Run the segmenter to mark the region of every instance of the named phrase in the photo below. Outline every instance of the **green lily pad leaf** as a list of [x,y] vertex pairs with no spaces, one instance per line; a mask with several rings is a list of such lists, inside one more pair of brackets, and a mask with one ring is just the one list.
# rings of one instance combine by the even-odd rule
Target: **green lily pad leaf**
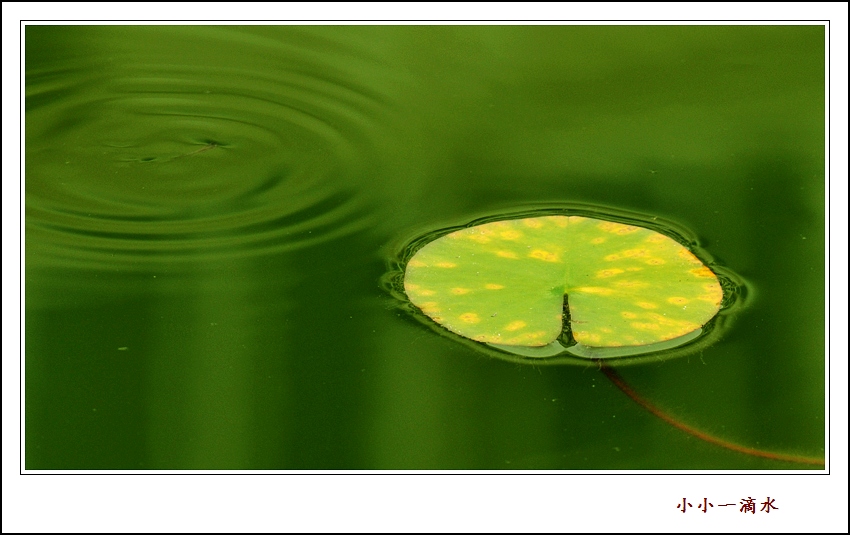
[[[641,346],[672,347],[695,337],[720,308],[724,293],[716,275],[682,244],[664,234],[638,226],[579,216],[556,215],[490,222],[449,233],[421,247],[407,263],[403,286],[410,301],[431,319],[451,331],[466,338],[495,345],[535,348],[552,345],[563,334],[565,318],[569,321],[573,338],[582,357],[617,356],[623,352],[595,353],[594,349],[625,348]],[[568,311],[565,315],[565,295]]]

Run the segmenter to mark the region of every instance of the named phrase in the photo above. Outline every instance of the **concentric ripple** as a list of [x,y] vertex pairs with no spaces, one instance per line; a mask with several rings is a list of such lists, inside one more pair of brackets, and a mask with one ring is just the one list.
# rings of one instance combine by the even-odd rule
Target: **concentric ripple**
[[[367,60],[316,39],[297,34],[267,37],[262,32],[236,28],[179,29],[139,27],[75,27],[57,35],[55,60],[48,64],[26,65],[26,232],[28,261],[100,268],[270,253],[303,247],[345,236],[368,227],[374,217],[362,184],[373,158],[375,123],[386,109],[386,99],[359,82],[357,72]],[[127,48],[127,32],[135,33],[138,48]]]

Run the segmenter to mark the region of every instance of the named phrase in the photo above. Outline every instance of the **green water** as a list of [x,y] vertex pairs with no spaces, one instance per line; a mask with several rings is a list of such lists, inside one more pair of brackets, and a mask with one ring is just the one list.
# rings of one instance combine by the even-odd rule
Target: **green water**
[[737,273],[746,283],[747,301],[721,339],[693,354],[619,369],[634,390],[684,423],[731,442],[766,451],[824,457],[824,268],[824,31],[822,26],[598,27],[188,27],[30,26],[26,29],[25,460],[26,469],[650,469],[786,469],[819,468],[746,455],[706,443],[658,419],[626,396],[593,366],[534,366],[499,360],[437,332],[405,313],[381,282],[404,246],[417,237],[483,217],[577,203],[667,219],[693,232],[715,263]]

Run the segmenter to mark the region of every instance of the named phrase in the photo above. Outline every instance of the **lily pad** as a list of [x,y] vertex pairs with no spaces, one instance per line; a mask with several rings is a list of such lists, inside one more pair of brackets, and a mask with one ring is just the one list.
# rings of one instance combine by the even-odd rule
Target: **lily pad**
[[553,350],[545,350],[569,332],[577,349],[569,352],[594,359],[636,353],[635,348],[673,348],[698,336],[702,327],[719,312],[724,293],[716,274],[683,245],[665,234],[635,225],[580,216],[552,215],[490,222],[454,231],[426,244],[407,261],[403,287],[410,301],[436,323],[465,338],[509,348],[544,348],[541,356],[550,356]]

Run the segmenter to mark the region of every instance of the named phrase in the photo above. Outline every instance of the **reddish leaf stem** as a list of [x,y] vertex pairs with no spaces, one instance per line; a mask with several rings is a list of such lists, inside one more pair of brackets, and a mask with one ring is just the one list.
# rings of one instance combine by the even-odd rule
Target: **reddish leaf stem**
[[671,425],[699,439],[724,448],[749,455],[782,461],[820,466],[825,466],[824,459],[770,452],[743,446],[721,439],[689,426],[677,420],[649,402],[636,393],[614,369],[601,362],[600,369],[623,393],[654,415]]

